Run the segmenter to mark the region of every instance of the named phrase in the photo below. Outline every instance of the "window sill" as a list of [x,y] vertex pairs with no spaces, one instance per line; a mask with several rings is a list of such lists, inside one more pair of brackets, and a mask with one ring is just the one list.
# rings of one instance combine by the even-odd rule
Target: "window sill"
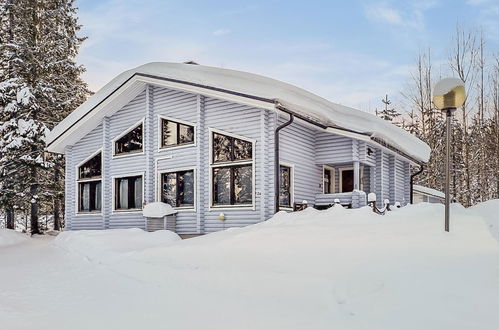
[[255,206],[251,204],[247,205],[242,204],[240,205],[213,205],[209,207],[209,210],[235,210],[239,209],[250,210],[255,210]]
[[102,215],[102,211],[96,212],[88,211],[90,212],[76,212],[75,216],[98,216]]
[[140,155],[144,155],[144,150],[140,151],[134,152],[125,153],[115,154],[113,154],[112,159],[122,158],[127,157]]
[[196,143],[191,143],[187,144],[184,144],[168,146],[159,147],[158,152],[162,152],[166,151],[179,149],[191,147],[195,147],[196,145]]
[[113,210],[113,213],[140,213],[144,210],[142,209],[120,209],[116,210]]

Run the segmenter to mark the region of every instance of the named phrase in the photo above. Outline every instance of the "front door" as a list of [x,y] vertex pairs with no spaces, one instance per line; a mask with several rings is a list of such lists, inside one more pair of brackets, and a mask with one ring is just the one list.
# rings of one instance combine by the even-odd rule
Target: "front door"
[[354,187],[354,177],[353,173],[354,174],[353,170],[345,170],[341,171],[341,192],[349,192],[353,191]]

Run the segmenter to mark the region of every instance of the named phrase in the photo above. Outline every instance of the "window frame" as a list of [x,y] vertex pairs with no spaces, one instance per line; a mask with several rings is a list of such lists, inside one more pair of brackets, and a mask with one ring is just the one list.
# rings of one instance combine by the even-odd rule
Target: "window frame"
[[[131,173],[116,175],[111,177],[112,193],[111,199],[112,201],[112,214],[119,213],[117,214],[128,213],[142,213],[144,207],[145,195],[145,182],[144,180],[145,176],[145,172],[134,172],[136,173]],[[142,179],[142,191],[141,208],[127,209],[116,209],[116,200],[117,196],[116,187],[116,180],[118,179],[130,177],[136,177],[141,175]]]
[[[76,196],[75,201],[75,216],[87,216],[91,215],[98,216],[102,215],[102,211],[104,207],[104,191],[103,168],[103,162],[104,158],[103,149],[99,147],[99,149],[92,153],[92,154],[75,165],[75,192]],[[101,181],[101,209],[92,211],[80,211],[80,183],[96,182],[97,181]],[[79,168],[84,164],[99,154],[101,152],[101,177],[79,179]]]
[[[158,123],[158,132],[157,136],[158,146],[158,152],[162,152],[168,150],[191,147],[195,147],[197,144],[197,125],[194,123],[167,116],[161,115],[157,115]],[[163,120],[171,121],[176,123],[193,127],[194,131],[193,143],[188,143],[180,144],[169,146],[162,146],[163,139],[162,132],[163,134],[162,127]]]
[[[224,131],[218,129],[208,128],[209,140],[209,192],[209,211],[214,210],[252,209],[256,210],[256,175],[255,171],[256,167],[255,165],[256,161],[255,157],[256,155],[256,140],[254,139]],[[213,169],[221,167],[232,167],[239,166],[242,165],[251,165],[252,173],[252,203],[244,204],[232,204],[215,205],[213,204],[214,190]],[[219,134],[249,142],[252,144],[252,156],[251,160],[236,161],[219,163],[213,163],[213,133]]]
[[333,191],[329,194],[334,194],[336,190],[335,178],[336,172],[335,174],[336,169],[333,167],[327,165],[323,165],[322,172],[322,192],[323,194],[327,194],[325,191],[325,186],[324,182],[325,180],[325,176],[324,172],[326,169],[332,172],[332,181],[330,185],[331,191]]
[[156,180],[157,184],[156,195],[156,201],[161,202],[162,200],[162,193],[161,195],[162,187],[162,175],[166,173],[173,173],[187,171],[193,171],[194,179],[194,201],[193,206],[188,206],[172,207],[177,210],[182,210],[197,211],[197,186],[198,180],[196,167],[186,167],[184,168],[176,168],[172,169],[158,170]]
[[[146,137],[145,131],[146,127],[145,122],[145,118],[140,119],[140,120],[129,127],[123,132],[118,135],[111,140],[112,146],[112,159],[118,158],[127,157],[138,155],[144,155],[145,153],[145,135]],[[140,125],[142,125],[142,150],[140,151],[129,152],[117,154],[116,151],[116,142],[122,137],[129,133],[133,130],[139,126]]]
[[[295,165],[291,163],[285,162],[280,162],[279,165],[279,175],[280,173],[280,167],[282,166],[290,168],[290,206],[283,206],[279,205],[279,209],[286,209],[286,210],[290,209],[292,210],[294,206],[295,200],[294,186],[295,186],[294,182],[295,178]],[[280,183],[279,185],[279,192],[280,190]],[[279,199],[279,204],[280,202],[280,197]]]

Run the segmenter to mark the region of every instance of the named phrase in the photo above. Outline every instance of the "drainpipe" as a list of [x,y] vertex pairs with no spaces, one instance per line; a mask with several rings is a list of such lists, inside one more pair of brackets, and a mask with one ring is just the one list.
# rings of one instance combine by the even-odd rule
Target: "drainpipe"
[[420,165],[420,170],[417,172],[411,175],[410,180],[410,204],[413,204],[413,185],[414,177],[422,173],[424,168],[424,166],[422,165]]
[[[287,112],[290,116],[288,121],[282,124],[275,129],[274,138],[275,148],[274,152],[275,162],[275,213],[279,212],[279,202],[280,180],[280,173],[279,150],[279,131],[289,125],[294,121],[294,114]],[[279,109],[283,111],[285,110]]]

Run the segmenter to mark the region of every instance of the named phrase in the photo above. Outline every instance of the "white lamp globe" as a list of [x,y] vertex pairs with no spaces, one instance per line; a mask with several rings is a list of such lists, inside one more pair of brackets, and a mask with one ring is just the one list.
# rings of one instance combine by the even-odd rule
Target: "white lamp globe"
[[454,109],[460,107],[464,103],[466,96],[464,83],[461,79],[457,78],[446,78],[439,81],[435,86],[433,92],[433,102],[436,107],[441,110],[448,109]]

